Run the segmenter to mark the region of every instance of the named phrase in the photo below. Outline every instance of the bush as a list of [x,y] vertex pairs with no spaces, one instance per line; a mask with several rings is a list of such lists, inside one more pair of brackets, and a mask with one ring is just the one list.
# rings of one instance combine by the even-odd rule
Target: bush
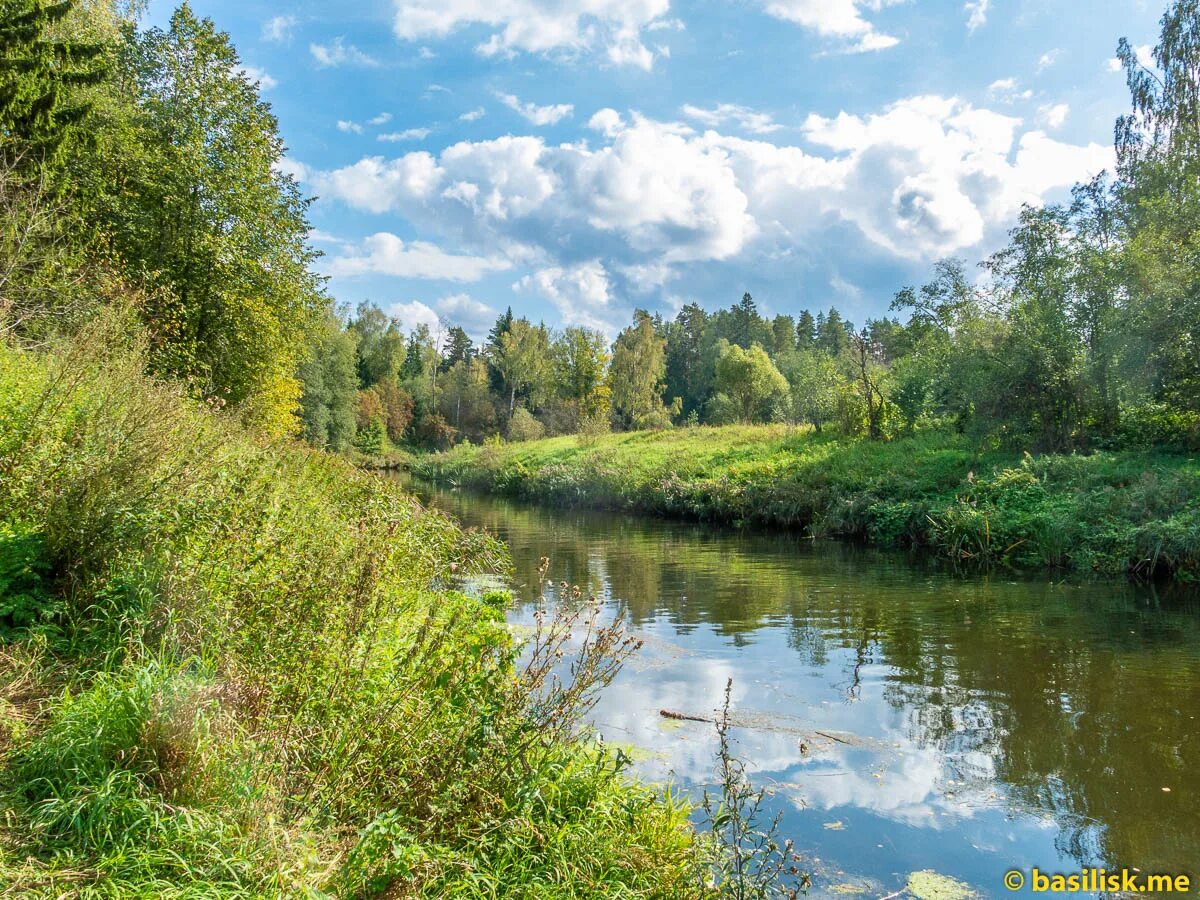
[[518,407],[514,412],[508,423],[506,434],[508,440],[515,442],[533,441],[541,439],[545,434],[545,427],[525,407]]

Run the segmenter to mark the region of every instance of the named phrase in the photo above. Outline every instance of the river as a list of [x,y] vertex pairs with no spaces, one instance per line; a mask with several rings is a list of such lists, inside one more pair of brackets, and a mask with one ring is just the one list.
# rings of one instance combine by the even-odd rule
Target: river
[[[1143,871],[1200,874],[1200,603],[1193,594],[1162,596],[1152,588],[1110,583],[1060,583],[1002,575],[962,577],[891,554],[805,540],[799,535],[742,531],[585,511],[559,511],[417,485],[417,492],[467,525],[485,527],[507,542],[516,566],[514,623],[528,623],[538,604],[554,604],[561,583],[578,586],[624,616],[644,647],[603,695],[593,715],[596,728],[609,743],[633,747],[638,776],[696,793],[713,780],[715,735],[711,724],[663,718],[660,709],[711,717],[732,677],[736,751],[747,763],[812,872],[815,896],[880,896],[902,888],[909,873],[929,869],[966,883],[983,896],[1005,896],[1001,878],[1010,869],[1072,872],[1086,866],[1135,867]],[[537,566],[549,556],[548,586],[538,586]]]

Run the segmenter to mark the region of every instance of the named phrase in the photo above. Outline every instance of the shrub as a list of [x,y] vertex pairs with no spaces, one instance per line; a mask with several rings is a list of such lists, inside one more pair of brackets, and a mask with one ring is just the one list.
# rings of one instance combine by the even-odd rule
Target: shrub
[[508,440],[515,442],[533,441],[541,439],[545,433],[545,427],[525,407],[517,407],[509,421],[506,432]]

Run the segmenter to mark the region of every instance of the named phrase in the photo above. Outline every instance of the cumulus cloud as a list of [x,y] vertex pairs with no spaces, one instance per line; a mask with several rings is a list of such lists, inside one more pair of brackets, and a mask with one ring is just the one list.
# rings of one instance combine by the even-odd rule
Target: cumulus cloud
[[1061,54],[1061,49],[1055,48],[1045,53],[1040,56],[1036,66],[1036,72],[1040,73],[1056,63]]
[[282,43],[288,41],[296,24],[296,18],[289,15],[278,15],[265,22],[262,29],[262,37],[264,41]]
[[707,109],[688,104],[681,107],[681,113],[686,117],[710,127],[717,128],[729,122],[742,130],[757,134],[766,134],[779,130],[782,126],[774,122],[769,114],[758,112],[737,104],[720,103],[711,109]]
[[380,232],[365,238],[359,247],[343,247],[341,253],[331,259],[326,268],[328,274],[335,277],[352,277],[373,274],[410,278],[447,280],[461,282],[476,282],[490,272],[507,269],[511,266],[506,260],[448,253],[433,243],[421,241],[406,242],[392,233]]
[[572,104],[557,104],[542,106],[529,102],[523,102],[515,95],[503,93],[497,93],[497,98],[507,107],[516,112],[528,121],[535,125],[542,126],[554,124],[573,113],[574,108]]
[[810,141],[837,152],[829,176],[836,179],[837,190],[825,192],[824,203],[835,200],[837,205],[830,210],[853,223],[874,242],[900,256],[925,259],[947,254],[981,243],[988,231],[1008,224],[1024,202],[1037,203],[1046,192],[1069,185],[1111,165],[1112,149],[1098,145],[1076,146],[1055,141],[1038,130],[1017,135],[1021,119],[974,107],[955,98],[924,96],[897,102],[880,113],[868,116],[810,117],[804,128]]
[[369,124],[373,126],[380,126],[391,121],[393,117],[391,113],[383,112],[369,120]]
[[466,112],[458,117],[459,121],[471,122],[476,121],[482,118],[486,115],[486,110],[482,107],[478,107],[474,109]]
[[879,32],[862,14],[863,7],[877,10],[892,3],[896,0],[762,0],[767,15],[812,29],[820,36],[841,41],[844,50],[851,52],[864,52],[886,49],[899,43],[899,38]]
[[1080,146],[1057,141],[1014,116],[976,107],[955,97],[921,96],[901,100],[871,115],[808,116],[798,146],[690,127],[604,109],[589,119],[599,141],[553,145],[534,135],[453,144],[436,155],[421,150],[390,159],[372,156],[341,169],[309,176],[318,194],[374,213],[394,213],[484,255],[501,254],[536,271],[517,283],[597,326],[646,272],[662,285],[681,264],[738,260],[743,264],[800,253],[843,255],[847,229],[856,229],[877,252],[924,262],[999,239],[1021,207],[1112,165],[1112,149],[1094,144]]
[[345,42],[344,38],[339,36],[334,39],[332,43],[326,45],[313,43],[309,47],[310,52],[317,65],[322,68],[346,66],[373,67],[379,65],[376,60],[352,44]]
[[443,324],[437,312],[425,303],[416,300],[407,302],[397,302],[389,305],[385,311],[399,322],[403,331],[411,331],[423,324],[427,326],[434,335],[438,336]]
[[338,120],[335,125],[340,132],[347,133],[362,134],[364,130],[361,124],[350,120]]
[[441,38],[469,25],[481,25],[490,28],[490,34],[475,50],[485,56],[507,56],[517,52],[575,54],[601,51],[614,65],[630,65],[649,70],[653,65],[654,53],[642,43],[641,35],[668,13],[669,0],[563,0],[551,3],[540,0],[505,0],[493,3],[482,3],[477,0],[393,0],[395,11],[393,29],[401,39]]
[[1070,111],[1069,105],[1065,103],[1059,103],[1055,104],[1047,104],[1039,106],[1038,111],[1038,120],[1048,128],[1053,129],[1060,127],[1066,120]]
[[481,342],[495,322],[498,316],[498,311],[465,293],[460,293],[441,298],[434,304],[435,310],[445,323],[462,327],[476,342]]
[[[580,325],[599,330],[610,336],[617,331],[614,311],[610,306],[612,297],[608,275],[603,265],[596,259],[572,266],[544,268],[522,278],[513,285],[515,291],[536,293],[553,304],[565,325]],[[620,319],[626,318],[621,312]]]
[[384,133],[377,136],[378,140],[384,142],[401,142],[415,140],[422,140],[430,135],[431,128],[410,128],[398,132]]
[[248,65],[244,65],[240,67],[240,72],[253,83],[257,83],[261,91],[268,91],[278,86],[278,81],[262,68]]

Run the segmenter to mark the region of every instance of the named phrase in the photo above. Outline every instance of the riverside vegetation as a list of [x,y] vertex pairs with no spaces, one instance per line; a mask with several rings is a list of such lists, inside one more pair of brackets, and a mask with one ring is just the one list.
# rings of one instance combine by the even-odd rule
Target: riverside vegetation
[[980,446],[968,436],[937,432],[875,443],[785,426],[702,427],[455,447],[446,453],[415,458],[413,472],[429,480],[554,504],[597,507],[713,521],[806,528],[814,535],[850,537],[889,547],[921,548],[962,564],[1075,569],[1109,574],[1168,575],[1184,581],[1200,579],[1200,460],[1188,455],[1148,451],[1095,452],[1087,455],[1040,454],[1036,456]]
[[[503,622],[503,594],[474,599],[446,587],[454,573],[503,568],[502,549],[334,457],[276,445],[242,431],[228,416],[187,402],[173,389],[144,379],[141,360],[111,328],[59,352],[36,355],[0,348],[0,811],[0,893],[23,896],[216,896],[691,897],[701,893],[708,859],[680,804],[624,779],[619,759],[580,735],[580,716],[634,646],[618,627],[601,624],[588,604],[547,619],[520,654]],[[571,677],[554,679],[564,653],[572,660]]]

